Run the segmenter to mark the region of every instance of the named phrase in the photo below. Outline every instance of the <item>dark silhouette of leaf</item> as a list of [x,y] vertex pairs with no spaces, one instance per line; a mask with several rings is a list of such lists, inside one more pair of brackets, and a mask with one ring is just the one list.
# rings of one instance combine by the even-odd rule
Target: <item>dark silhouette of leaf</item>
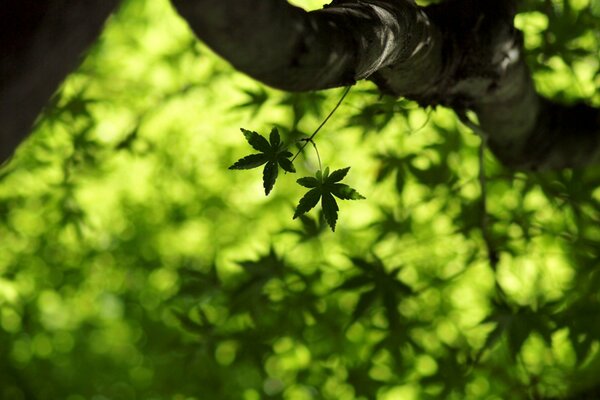
[[247,310],[260,303],[265,301],[263,290],[264,286],[270,281],[275,278],[281,278],[288,268],[284,260],[277,255],[274,249],[271,247],[268,254],[263,255],[256,260],[244,260],[237,263],[244,271],[249,276],[233,289],[231,296],[232,303],[231,308],[232,312],[238,312],[242,310]]
[[412,222],[410,216],[405,216],[400,212],[396,212],[392,209],[381,207],[380,209],[381,217],[370,225],[371,227],[376,228],[377,235],[376,242],[381,241],[388,236],[401,236],[410,231]]
[[313,239],[318,238],[321,233],[325,230],[326,226],[322,212],[319,212],[317,217],[313,218],[305,214],[298,215],[302,228],[300,229],[285,229],[280,232],[285,233],[291,233],[295,234],[300,238],[300,242],[304,242]]
[[375,180],[378,183],[382,182],[387,178],[391,176],[395,173],[395,184],[397,193],[402,193],[406,178],[406,171],[407,165],[415,156],[411,154],[403,157],[393,153],[386,153],[384,154],[378,154],[375,156],[379,161],[379,168]]
[[279,157],[278,162],[282,169],[286,171],[291,173],[295,173],[296,172],[295,167],[294,167],[292,162],[287,158],[292,156],[292,153],[288,152],[286,152],[281,155],[285,156],[280,158]]
[[540,334],[545,341],[550,345],[553,328],[549,325],[548,318],[545,313],[549,312],[548,308],[543,308],[537,311],[523,307],[513,310],[507,304],[496,304],[494,313],[484,320],[483,323],[494,322],[497,324],[493,331],[489,334],[484,345],[479,351],[475,359],[477,362],[484,352],[492,348],[502,334],[506,335],[507,345],[511,356],[515,359],[519,353],[524,343],[531,333],[535,331]]
[[256,132],[251,131],[241,128],[241,132],[242,131],[248,143],[255,149],[261,152],[266,153],[270,152],[272,147],[267,140]]
[[380,259],[373,255],[373,261],[369,261],[363,258],[357,257],[351,257],[350,259],[355,266],[359,268],[360,273],[353,275],[336,288],[336,290],[355,290],[367,286],[372,286],[372,288],[362,294],[360,299],[353,313],[350,325],[360,318],[378,299],[383,305],[390,329],[400,328],[401,317],[398,310],[398,306],[401,298],[410,296],[414,293],[411,287],[407,285],[398,279],[399,268],[394,268],[389,271]]
[[358,192],[347,185],[338,183],[346,176],[350,168],[348,167],[334,171],[329,175],[329,167],[322,171],[317,171],[315,177],[304,177],[297,180],[298,184],[311,189],[303,196],[298,205],[294,214],[294,219],[312,209],[318,202],[321,198],[322,211],[326,221],[332,230],[335,231],[339,208],[334,197],[335,196],[343,200],[352,200],[365,199]]
[[368,291],[361,294],[352,315],[349,325],[351,325],[364,315],[366,311],[370,308],[375,301],[377,297],[377,293],[376,288],[372,290]]
[[381,388],[381,382],[374,379],[370,376],[371,362],[367,362],[348,368],[348,382],[351,384],[355,391],[357,396],[361,398],[370,398]]
[[336,183],[331,188],[331,193],[337,197],[343,200],[355,200],[364,199],[364,197],[354,189],[348,186],[348,185]]
[[333,231],[335,231],[335,228],[338,217],[338,213],[339,209],[335,200],[332,194],[326,192],[322,194],[321,201],[323,212],[325,219]]
[[278,168],[277,163],[273,162],[268,162],[265,166],[263,173],[263,186],[265,190],[265,194],[268,195],[272,189],[274,185],[278,175]]
[[407,163],[408,169],[412,175],[416,177],[418,181],[429,186],[434,186],[442,184],[450,186],[455,182],[456,178],[452,173],[451,170],[446,163],[436,164],[432,164],[426,169],[422,169],[418,168],[411,163]]
[[406,115],[409,109],[407,107],[410,102],[404,99],[398,100],[391,96],[381,96],[380,94],[372,93],[377,96],[376,102],[362,106],[358,112],[351,116],[348,120],[347,126],[358,127],[363,128],[363,137],[372,132],[378,133],[385,128],[392,120],[397,115]]
[[321,194],[317,188],[316,188],[309,191],[301,198],[294,214],[294,219],[303,214],[307,212],[315,206],[318,202],[321,196]]
[[305,177],[297,179],[297,183],[304,187],[309,188],[315,188],[319,185],[319,181],[313,177]]
[[248,100],[243,103],[233,106],[234,109],[246,109],[250,110],[253,116],[256,116],[268,99],[268,94],[262,86],[257,86],[255,90],[243,89],[244,94],[248,97]]
[[278,148],[279,147],[281,143],[279,134],[277,129],[275,128],[273,128],[270,133],[269,139],[271,147],[276,148]]
[[[329,175],[329,179],[327,179],[328,184],[329,183],[333,183],[341,181],[347,174],[350,168],[351,167],[345,167],[347,168],[340,169],[333,172]],[[327,168],[326,171],[328,171]]]
[[252,169],[260,166],[264,164],[268,161],[267,157],[263,154],[251,154],[240,159],[233,164],[229,169]]
[[[600,335],[600,319],[592,316],[600,315],[600,304],[597,297],[593,297],[583,298],[558,313],[558,320],[560,325],[568,327],[570,339],[577,358],[577,363],[582,363],[589,357],[591,347]],[[597,284],[592,286],[597,288]]]
[[216,265],[213,263],[207,271],[198,269],[191,267],[184,267],[179,270],[179,274],[182,280],[179,291],[179,295],[199,296],[206,295],[221,288],[221,281],[218,276]]
[[252,154],[242,158],[235,162],[229,169],[252,169],[260,166],[266,164],[263,170],[263,185],[266,196],[270,193],[277,179],[279,166],[286,171],[292,173],[297,172],[289,159],[293,155],[284,147],[282,147],[280,136],[277,128],[273,128],[270,133],[268,140],[256,132],[251,131],[241,128],[241,130],[249,144],[256,150],[261,152],[257,154]]
[[449,395],[457,388],[463,388],[469,378],[469,366],[465,363],[461,363],[458,359],[456,350],[446,347],[447,352],[444,357],[437,358],[438,367],[434,375],[424,377],[419,381],[425,385],[429,385],[433,384],[442,385],[442,390],[437,394],[436,398],[444,399],[450,397]]
[[292,129],[296,129],[300,121],[307,115],[312,115],[317,118],[321,118],[322,105],[326,97],[323,93],[317,92],[309,92],[305,93],[285,93],[279,104],[290,107],[292,111]]

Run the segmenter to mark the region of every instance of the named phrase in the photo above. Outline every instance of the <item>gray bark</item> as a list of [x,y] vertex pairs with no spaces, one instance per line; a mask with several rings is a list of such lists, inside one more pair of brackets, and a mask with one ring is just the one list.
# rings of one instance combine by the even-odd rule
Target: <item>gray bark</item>
[[487,134],[489,147],[506,166],[528,170],[558,169],[568,167],[580,167],[599,162],[600,156],[600,110],[584,105],[564,106],[544,99],[537,94],[524,59],[521,33],[513,28],[514,5],[512,1],[451,0],[426,8],[417,7],[412,0],[348,0],[336,1],[321,11],[306,12],[279,0],[172,0],[173,4],[201,39],[239,70],[269,85],[288,91],[314,90],[347,85],[350,81],[368,78],[374,81],[383,92],[416,100],[423,106],[443,105],[462,113],[470,109],[477,114],[481,128]]

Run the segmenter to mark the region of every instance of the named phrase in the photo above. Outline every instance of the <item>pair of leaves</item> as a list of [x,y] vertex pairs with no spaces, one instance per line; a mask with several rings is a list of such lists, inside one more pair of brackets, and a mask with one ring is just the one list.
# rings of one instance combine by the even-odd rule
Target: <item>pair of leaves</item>
[[[334,232],[338,216],[339,209],[335,197],[344,200],[350,200],[365,199],[357,191],[345,184],[339,183],[346,175],[351,167],[333,171],[330,175],[329,168],[317,171],[315,177],[304,177],[297,180],[300,185],[310,189],[299,202],[294,215],[294,219],[304,214],[314,207],[321,200],[324,219]],[[265,165],[263,171],[263,185],[266,196],[270,193],[276,181],[279,171],[279,167],[288,172],[296,172],[291,160],[292,155],[282,143],[277,128],[272,129],[269,136],[269,140],[257,133],[241,128],[241,130],[249,144],[261,153],[251,154],[240,159],[228,168],[231,169],[252,169]]]
[[240,159],[233,164],[229,169],[253,169],[265,165],[263,172],[263,185],[266,196],[270,193],[276,181],[280,167],[286,171],[292,173],[296,172],[295,168],[289,158],[292,157],[292,153],[288,151],[281,141],[279,133],[276,127],[272,129],[268,140],[256,132],[251,131],[241,128],[241,130],[249,144],[261,153],[249,155]]
[[302,186],[310,189],[300,200],[294,215],[294,219],[311,210],[321,199],[322,210],[326,221],[332,230],[335,231],[339,208],[334,197],[344,200],[353,200],[364,199],[364,197],[351,187],[345,184],[339,183],[346,175],[351,167],[337,170],[329,174],[329,167],[323,171],[319,170],[314,177],[304,177],[297,180],[298,184]]

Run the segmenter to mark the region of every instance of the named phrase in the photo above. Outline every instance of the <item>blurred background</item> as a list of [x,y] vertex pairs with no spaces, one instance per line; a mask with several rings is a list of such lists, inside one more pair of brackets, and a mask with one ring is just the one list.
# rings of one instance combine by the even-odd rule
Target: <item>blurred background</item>
[[[600,245],[600,169],[528,175],[502,168],[489,153],[485,155],[488,221],[493,247],[501,259],[494,271],[484,239],[477,136],[459,124],[451,110],[421,108],[406,100],[382,97],[370,82],[357,84],[316,139],[323,166],[337,169],[352,166],[345,181],[368,199],[341,202],[337,230],[332,234],[317,209],[293,221],[294,208],[304,191],[294,180],[315,174],[319,161],[309,145],[296,162],[297,174],[281,174],[273,192],[265,198],[259,170],[231,171],[226,168],[251,151],[240,131],[241,127],[266,134],[276,126],[291,148],[315,129],[340,99],[343,89],[294,95],[267,88],[240,74],[196,40],[166,0],[126,0],[78,70],[71,74],[38,120],[33,134],[0,173],[0,398],[9,400],[226,399],[522,399],[561,398],[600,383],[600,276],[598,272]],[[530,66],[541,93],[566,102],[584,99],[600,107],[600,0],[533,1],[524,1],[515,25],[524,31]],[[322,4],[297,0],[303,8],[318,8]]]

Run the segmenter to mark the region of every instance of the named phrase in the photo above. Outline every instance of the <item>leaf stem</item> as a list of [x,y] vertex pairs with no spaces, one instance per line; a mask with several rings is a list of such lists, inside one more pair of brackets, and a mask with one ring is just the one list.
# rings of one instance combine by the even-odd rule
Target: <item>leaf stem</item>
[[[313,139],[330,118],[334,114],[341,104],[349,92],[352,86],[347,86],[344,91],[341,97],[335,106],[332,110],[317,128],[308,139],[307,138],[302,146],[297,152],[291,160],[293,162],[297,157],[304,149],[309,142],[313,142]],[[319,162],[320,164],[320,159]]]
[[317,148],[316,143],[312,140],[310,140],[315,150],[317,157],[319,166],[319,170],[323,171],[322,170],[322,166],[319,152]]

